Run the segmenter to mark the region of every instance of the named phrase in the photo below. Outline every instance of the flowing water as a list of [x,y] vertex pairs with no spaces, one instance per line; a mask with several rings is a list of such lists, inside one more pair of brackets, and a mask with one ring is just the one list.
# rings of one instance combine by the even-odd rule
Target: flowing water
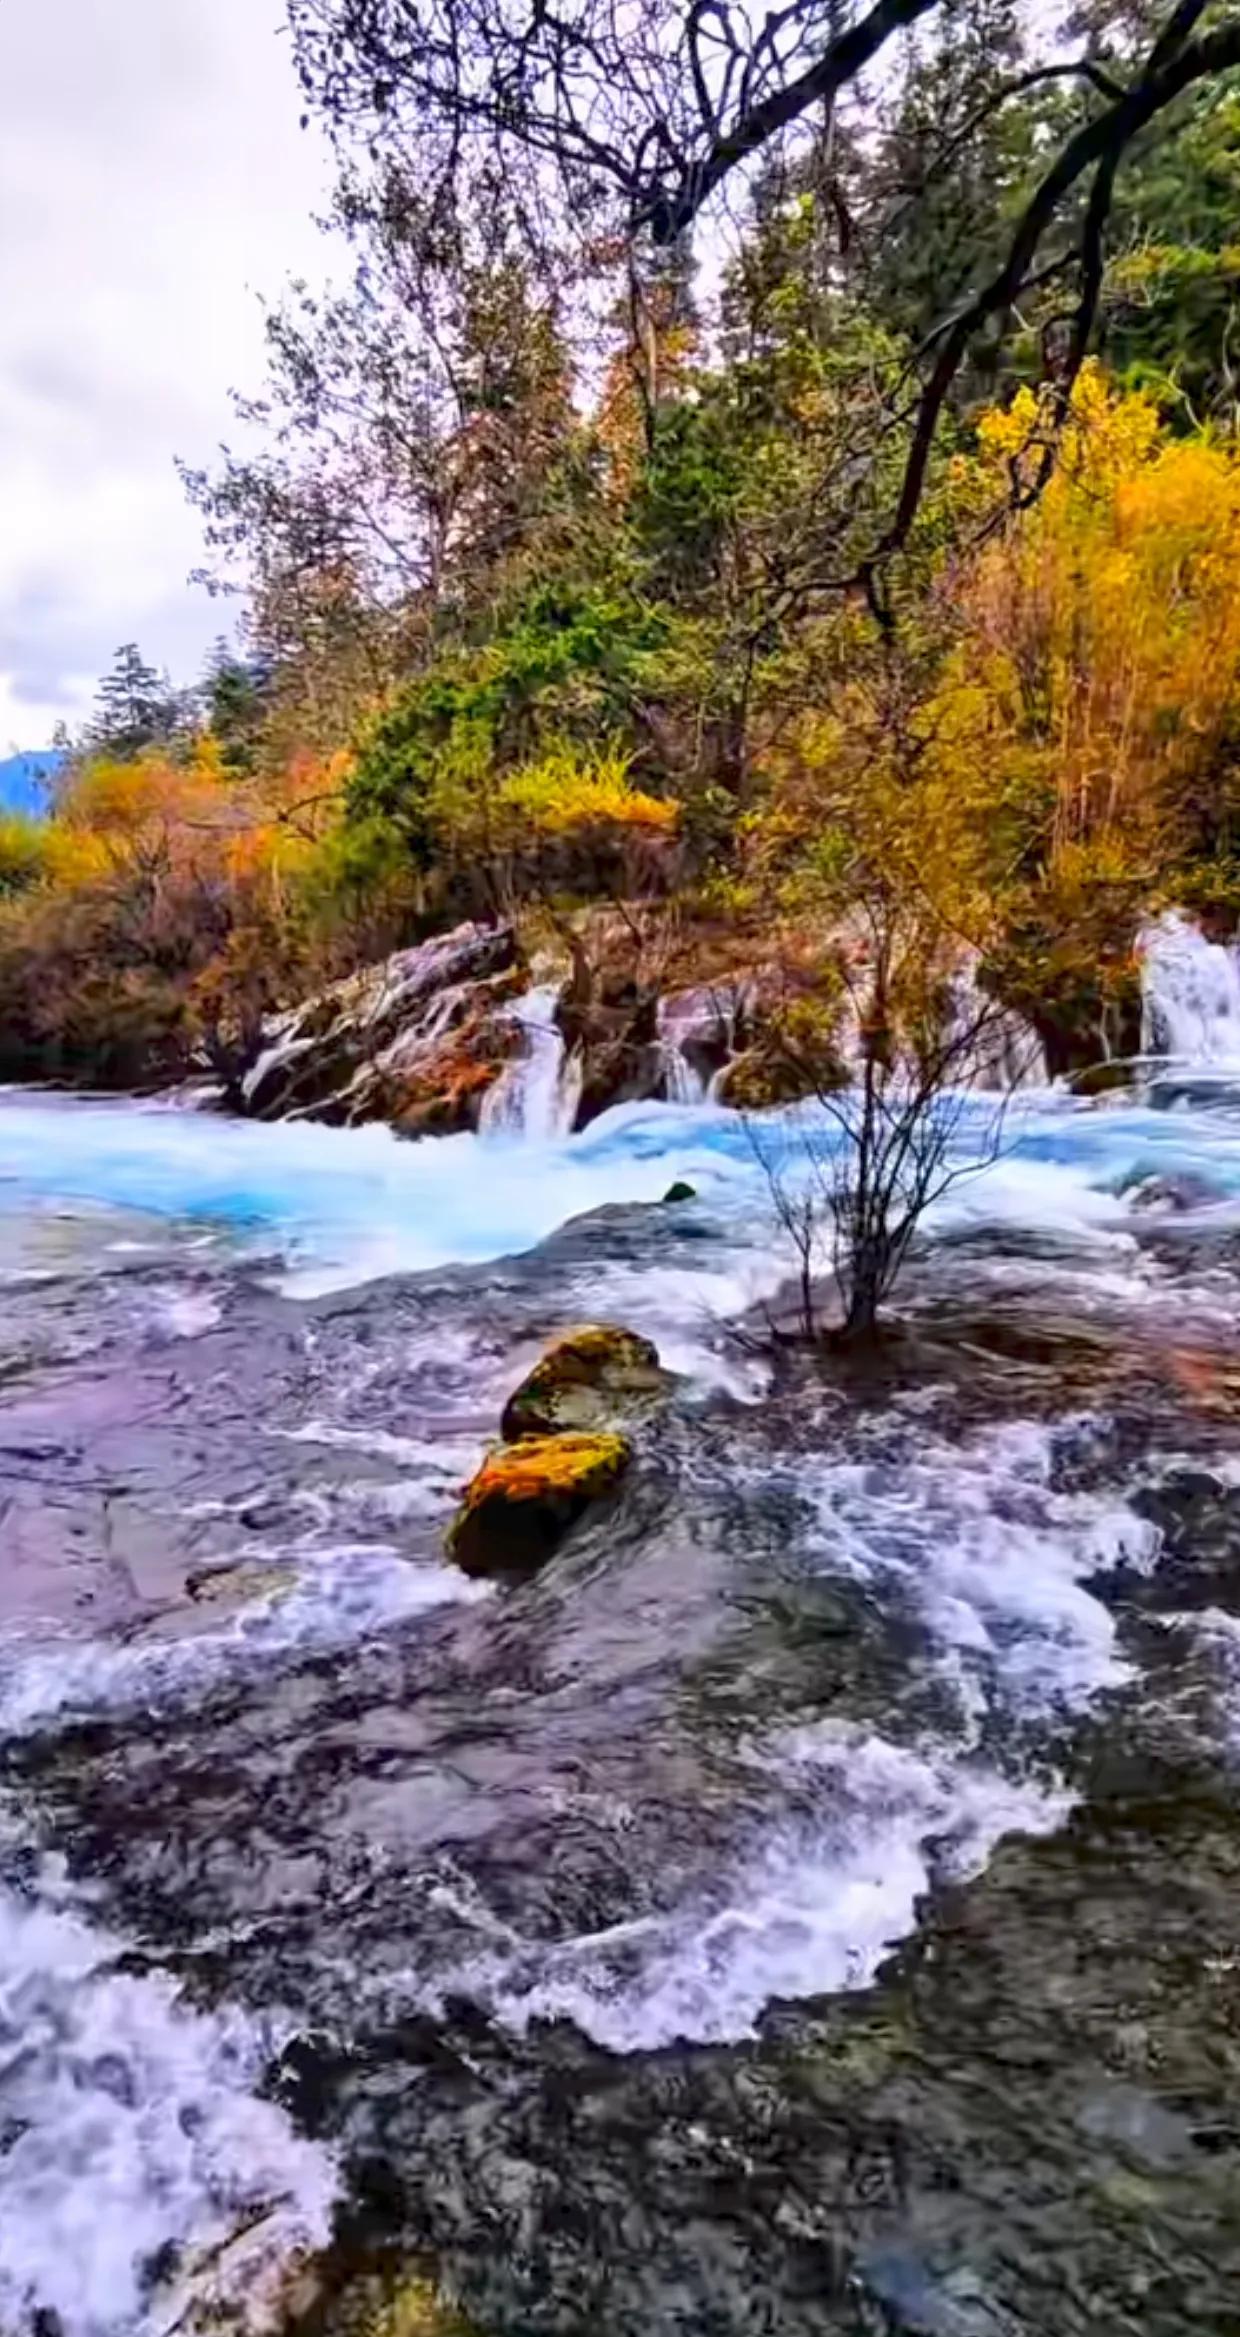
[[578,1056],[568,1055],[556,1018],[561,985],[554,983],[534,987],[519,999],[510,1011],[522,1034],[522,1052],[512,1064],[506,1066],[484,1098],[480,1131],[485,1135],[522,1136],[538,1142],[568,1133],[574,1124],[582,1086],[582,1066]]
[[[745,1129],[709,1104],[621,1107],[571,1139],[553,1133],[562,1061],[531,1030],[526,1082],[485,1135],[403,1145],[385,1131],[236,1123],[189,1110],[13,1093],[0,1097],[0,2323],[6,2337],[142,2337],[271,2326],[294,2268],[333,2241],[337,2272],[397,2247],[436,2272],[486,2337],[849,2332],[905,2337],[1178,2336],[1237,2328],[1240,2035],[1240,1091],[1227,1085],[1221,1009],[1207,1020],[1208,1089],[1171,1105],[1022,1093],[997,1164],[948,1193],[909,1276],[900,1339],[862,1374],[772,1345],[763,1312],[784,1272]],[[442,1559],[442,1527],[519,1374],[558,1326],[601,1316],[648,1333],[679,1378],[619,1500],[519,1590],[469,1583]],[[1186,1042],[1189,995],[1224,995],[1220,953],[1177,928],[1159,1028]],[[980,1098],[962,1138],[986,1149],[990,1108]]]

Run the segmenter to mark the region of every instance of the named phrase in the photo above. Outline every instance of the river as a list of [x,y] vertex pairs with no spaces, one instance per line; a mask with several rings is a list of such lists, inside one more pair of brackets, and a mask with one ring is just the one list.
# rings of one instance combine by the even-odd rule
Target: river
[[[760,1312],[785,1272],[751,1143],[735,1117],[706,1105],[622,1107],[574,1138],[535,1136],[514,1111],[490,1135],[401,1144],[384,1131],[234,1123],[194,1109],[8,1092],[0,1115],[0,2328],[7,2337],[142,2337],[272,2325],[299,2260],[365,2265],[395,2246],[434,2271],[486,2337],[855,2332],[907,2337],[1235,2331],[1240,2163],[1240,1464],[1240,987],[1232,960],[1176,928],[1153,980],[1154,1045],[1176,1049],[1142,1100],[1018,1097],[999,1162],[945,1197],[908,1277],[900,1342],[863,1374],[768,1348]],[[618,1503],[523,1589],[469,1583],[441,1558],[443,1526],[521,1371],[558,1326],[601,1315],[654,1337],[679,1387]]]

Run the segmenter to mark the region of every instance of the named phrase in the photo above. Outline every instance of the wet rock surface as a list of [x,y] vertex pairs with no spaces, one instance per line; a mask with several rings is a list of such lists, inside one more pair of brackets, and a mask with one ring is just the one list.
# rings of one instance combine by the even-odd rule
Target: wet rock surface
[[301,1114],[353,1125],[384,1118],[416,1135],[476,1126],[481,1097],[501,1069],[513,1042],[500,1010],[525,981],[511,927],[465,924],[349,978],[266,1024],[261,1050],[239,1083],[244,1110],[262,1120]]
[[[710,1302],[724,1237],[706,1202],[585,1215],[530,1255],[296,1301],[219,1246],[99,1254],[98,1234],[63,1226],[38,1262],[56,1281],[11,1285],[0,1418],[7,1641],[0,1685],[0,1882],[30,1892],[50,1855],[139,1971],[170,1970],[202,2009],[229,2002],[274,2023],[267,2085],[297,2127],[340,2152],[339,2295],[314,2307],[313,2337],[352,2327],[341,2298],[380,2296],[395,2249],[489,2337],[652,2337],[652,2331],[866,2337],[1173,2337],[1235,2330],[1240,1833],[1235,1766],[1240,1527],[1229,1468],[1240,1404],[1232,1358],[1240,1292],[1230,1241],[1175,1212],[1104,1258],[1069,1241],[966,1234],[916,1265],[900,1340],[864,1371],[782,1354],[769,1374]],[[441,1562],[442,1531],[508,1397],[555,1337],[602,1311],[679,1360],[677,1383],[642,1427],[642,1461],[531,1581],[479,1588]]]

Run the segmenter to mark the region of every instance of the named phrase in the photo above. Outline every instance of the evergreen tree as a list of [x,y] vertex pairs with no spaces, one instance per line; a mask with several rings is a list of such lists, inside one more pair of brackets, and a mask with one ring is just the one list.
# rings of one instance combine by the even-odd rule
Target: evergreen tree
[[95,712],[86,730],[85,743],[91,751],[119,759],[132,759],[153,745],[170,742],[185,728],[186,708],[168,680],[144,659],[137,645],[131,642],[117,648],[110,671],[102,678],[96,696]]
[[204,718],[221,751],[224,767],[240,776],[254,772],[271,678],[270,665],[261,658],[240,656],[223,635],[213,645],[198,694]]
[[1005,236],[1032,183],[1047,99],[1040,85],[999,104],[999,93],[1018,79],[1026,62],[1020,9],[1010,0],[949,0],[931,27],[911,48],[877,145],[860,146],[853,154],[848,200],[857,228],[853,249],[864,292],[885,324],[918,346],[940,318],[980,289],[999,261]]

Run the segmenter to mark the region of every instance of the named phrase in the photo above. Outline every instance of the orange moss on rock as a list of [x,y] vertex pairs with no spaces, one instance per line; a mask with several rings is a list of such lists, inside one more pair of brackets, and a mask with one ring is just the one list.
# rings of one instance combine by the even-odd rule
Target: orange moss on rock
[[593,1434],[565,1433],[526,1438],[490,1452],[470,1483],[448,1534],[448,1552],[470,1574],[523,1574],[540,1566],[590,1504],[612,1489],[628,1467],[632,1448],[623,1434],[610,1432]]

